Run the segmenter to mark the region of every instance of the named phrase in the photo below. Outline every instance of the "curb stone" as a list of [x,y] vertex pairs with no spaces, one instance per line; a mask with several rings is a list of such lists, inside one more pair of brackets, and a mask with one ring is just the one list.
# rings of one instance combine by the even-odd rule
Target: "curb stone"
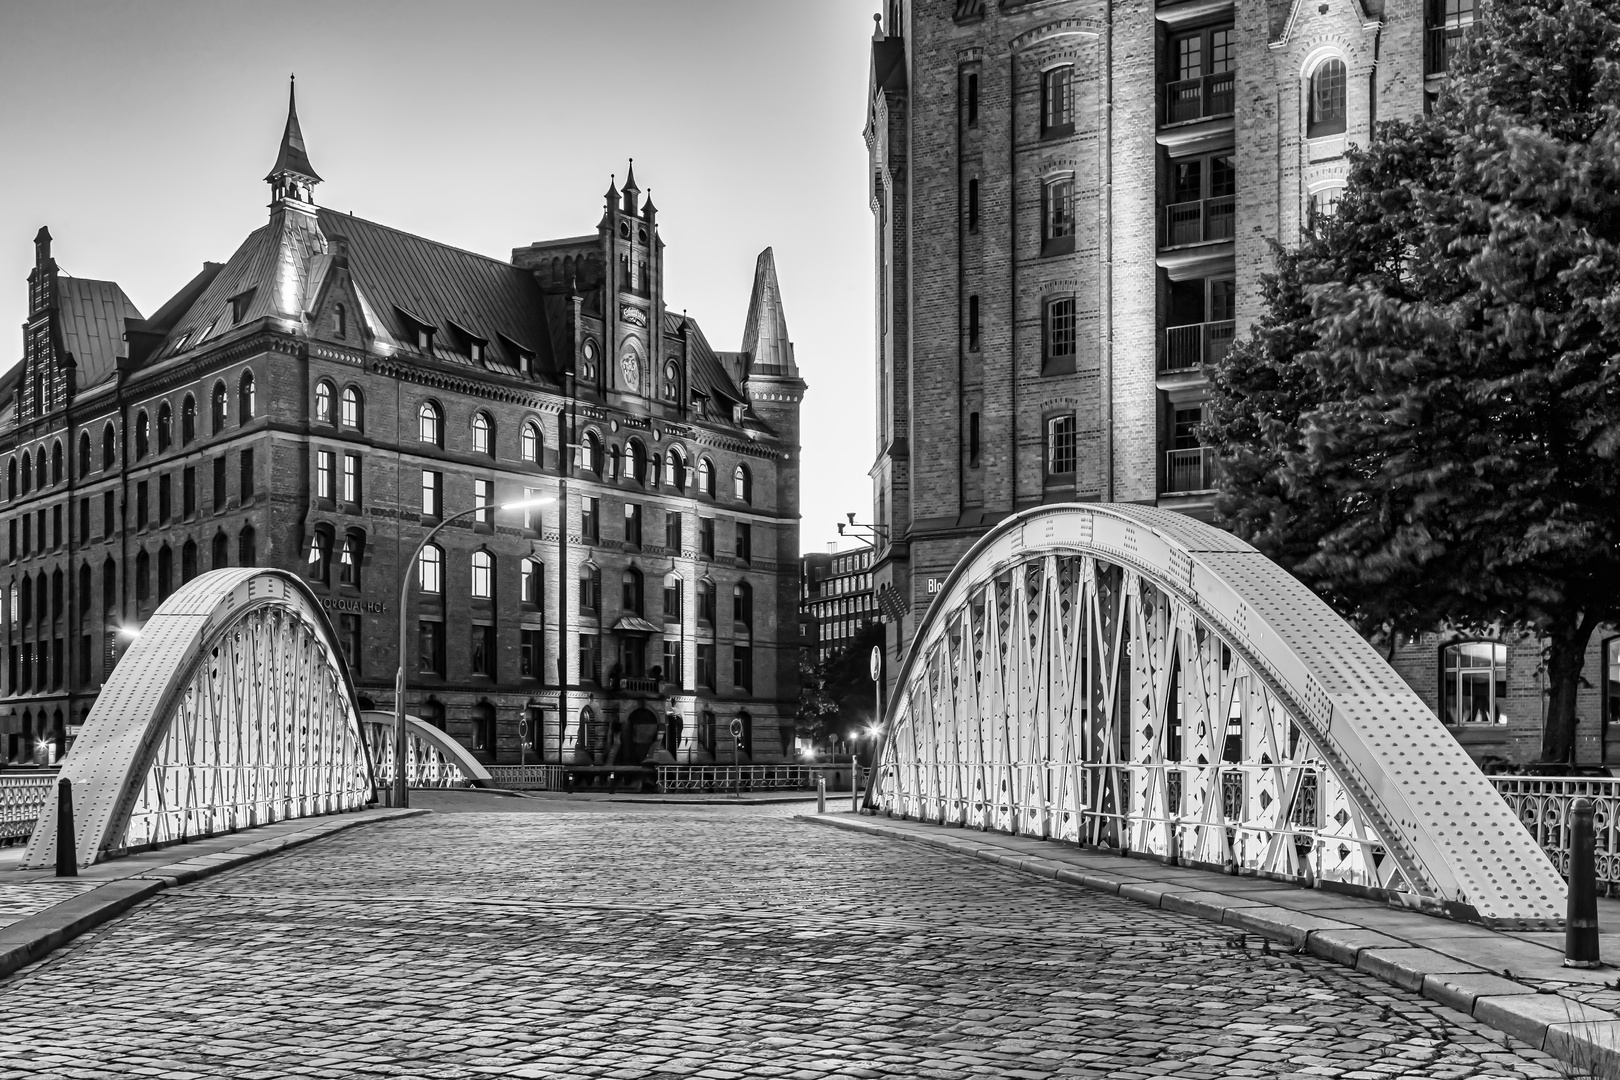
[[1475,964],[1420,947],[1378,929],[1279,907],[1220,889],[1138,879],[1031,855],[1018,846],[972,841],[940,828],[938,836],[916,830],[922,823],[906,822],[912,828],[901,828],[880,819],[808,814],[800,820],[875,837],[910,841],[1021,872],[1240,929],[1289,944],[1294,949],[1355,970],[1427,998],[1580,1069],[1620,1071],[1620,1016],[1553,993],[1537,993],[1532,987]]
[[427,814],[427,809],[388,810],[363,818],[347,815],[320,820],[320,825],[251,843],[229,851],[190,858],[127,877],[114,879],[0,928],[0,980],[37,961],[83,934],[115,918],[165,890],[183,885],[359,826]]

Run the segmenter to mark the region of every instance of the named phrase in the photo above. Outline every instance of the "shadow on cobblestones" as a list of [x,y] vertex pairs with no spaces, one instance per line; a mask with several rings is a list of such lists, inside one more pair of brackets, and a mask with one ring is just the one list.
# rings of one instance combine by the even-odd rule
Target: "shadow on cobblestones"
[[807,826],[771,809],[506,812],[504,799],[487,813],[440,814],[356,830],[171,893],[0,988],[0,1008],[30,1023],[0,1031],[0,1075],[118,1075],[270,1077],[852,1077],[1556,1077],[1555,1062],[1438,1005],[1312,958],[1264,954],[1219,926],[1030,878],[930,849]]

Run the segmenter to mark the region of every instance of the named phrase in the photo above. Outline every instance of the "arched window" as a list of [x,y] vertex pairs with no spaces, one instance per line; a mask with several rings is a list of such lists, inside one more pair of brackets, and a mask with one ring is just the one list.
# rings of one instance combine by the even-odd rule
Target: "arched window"
[[[475,706],[472,734],[472,749],[493,755],[496,750],[496,723],[494,706],[485,701]],[[474,670],[480,669],[476,657],[474,663]]]
[[701,458],[697,468],[697,486],[700,494],[713,496],[714,492],[714,468],[712,462],[705,458]]
[[159,405],[156,437],[158,453],[167,452],[172,443],[172,410],[168,402],[164,401]]
[[329,581],[331,542],[329,534],[318,528],[312,532],[307,557],[307,576],[310,580],[326,585]]
[[638,615],[643,614],[643,581],[641,573],[633,566],[625,570],[622,577],[622,606],[624,611]]
[[471,596],[476,599],[490,599],[493,593],[494,563],[493,557],[487,550],[478,550],[473,553],[471,560]]
[[541,606],[543,576],[542,565],[537,559],[525,558],[520,565],[520,602],[531,607]]
[[109,469],[114,466],[116,459],[116,438],[114,426],[110,422],[104,426],[102,445],[102,469]]
[[646,460],[646,453],[642,444],[638,439],[631,438],[626,445],[626,472],[634,482],[645,484],[647,479]]
[[43,490],[47,485],[48,479],[46,455],[43,446],[36,451],[36,488]]
[[579,589],[579,606],[581,611],[599,612],[601,605],[601,579],[600,570],[593,564],[587,563],[581,566]]
[[150,598],[150,554],[143,549],[136,556],[136,576],[135,589],[136,599],[141,602]]
[[15,499],[18,494],[18,460],[14,457],[8,460],[8,474],[7,491],[9,499]]
[[77,588],[79,612],[81,616],[89,612],[92,600],[92,572],[90,567],[88,563],[80,565]]
[[621,452],[618,444],[613,444],[608,447],[606,475],[608,479],[616,479],[620,476],[621,464]]
[[717,589],[713,580],[705,579],[698,583],[698,619],[711,625],[716,622],[716,607]]
[[143,410],[137,414],[135,426],[135,456],[137,461],[144,459],[147,455],[149,450],[150,421],[147,413]]
[[31,489],[33,477],[32,457],[29,451],[24,451],[21,463],[21,493],[26,493]]
[[335,334],[337,338],[342,339],[346,338],[347,324],[347,316],[345,304],[338,303],[335,307]]
[[363,419],[362,405],[358,389],[352,385],[343,389],[341,397],[341,423],[343,427],[358,430],[362,427]]
[[588,471],[600,476],[602,472],[602,445],[595,432],[587,431],[582,438],[577,456],[576,467],[584,471]]
[[256,533],[252,525],[248,525],[243,528],[239,536],[238,550],[238,565],[245,567],[255,567],[257,564]]
[[333,418],[333,405],[334,389],[331,383],[322,380],[316,385],[314,401],[314,418],[317,423],[331,423]]
[[24,624],[32,622],[32,614],[33,582],[30,576],[24,575],[21,581],[20,592],[20,597],[14,599],[13,608],[17,620]]
[[666,401],[675,402],[679,401],[680,376],[679,367],[675,361],[671,360],[666,363],[664,370],[663,396]]
[[360,583],[360,563],[363,547],[363,539],[354,532],[349,532],[344,537],[339,553],[339,582],[344,585],[358,587]]
[[740,463],[735,467],[733,477],[734,497],[745,503],[751,503],[752,497],[751,475],[747,467]]
[[159,549],[157,561],[157,588],[159,603],[169,596],[173,587],[173,557],[171,548],[166,544]]
[[[81,477],[87,476],[92,468],[92,442],[88,432],[82,432],[79,442],[78,463],[78,472]],[[14,473],[15,465],[13,461],[12,465],[14,482]]]
[[423,548],[418,561],[419,577],[419,588],[422,593],[436,595],[441,594],[443,589],[443,567],[444,557],[442,549],[432,543]]
[[480,411],[474,413],[472,420],[473,449],[475,453],[484,455],[493,456],[493,425],[488,415]]
[[198,575],[198,547],[194,540],[188,539],[182,549],[182,583],[188,582]]
[[442,428],[440,411],[434,402],[423,402],[418,409],[418,441],[442,447]]
[[1346,129],[1346,93],[1347,75],[1344,61],[1330,57],[1318,64],[1310,75],[1307,132],[1309,138],[1343,133]]
[[678,447],[671,447],[665,458],[665,485],[681,492],[685,492],[687,481],[687,472],[684,454]]
[[1449,644],[1441,648],[1441,716],[1445,724],[1506,723],[1501,707],[1507,693],[1507,645],[1492,641],[1472,640]]
[[182,445],[188,445],[196,438],[196,403],[193,395],[187,394],[182,404],[181,431],[181,437]]
[[524,423],[522,431],[522,456],[524,461],[538,465],[542,464],[543,440],[539,425],[531,420]]
[[[115,561],[109,557],[104,561],[102,570],[103,614],[109,616],[113,614],[117,606],[118,597],[117,580],[118,569]],[[15,591],[13,597],[13,605],[15,611]]]
[[663,601],[665,622],[680,623],[682,616],[683,581],[679,575],[672,573],[665,576],[663,584]]
[[254,377],[251,370],[245,370],[242,374],[239,381],[239,424],[245,424],[254,419],[256,414],[255,390]]
[[215,383],[212,393],[211,415],[212,433],[217,435],[223,431],[227,418],[227,389],[223,380]]
[[51,459],[51,482],[54,486],[62,481],[64,468],[64,452],[62,443],[58,439],[53,445]]
[[217,569],[229,567],[229,539],[223,531],[218,531],[213,539],[211,546],[211,569]]
[[751,585],[746,580],[738,583],[734,586],[733,603],[733,622],[751,630],[752,626],[753,606],[753,593]]

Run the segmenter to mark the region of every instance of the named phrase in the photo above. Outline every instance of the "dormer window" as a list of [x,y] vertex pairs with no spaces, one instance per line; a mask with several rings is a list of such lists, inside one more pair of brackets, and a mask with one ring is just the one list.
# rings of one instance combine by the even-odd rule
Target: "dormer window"
[[482,362],[484,358],[484,350],[485,346],[482,342],[474,341],[470,343],[469,350],[470,358],[475,362]]
[[416,346],[419,351],[427,352],[431,346],[431,334],[427,329],[418,328],[416,334]]
[[230,302],[232,306],[232,318],[233,324],[239,324],[245,319],[255,292],[255,289],[249,289],[230,298]]

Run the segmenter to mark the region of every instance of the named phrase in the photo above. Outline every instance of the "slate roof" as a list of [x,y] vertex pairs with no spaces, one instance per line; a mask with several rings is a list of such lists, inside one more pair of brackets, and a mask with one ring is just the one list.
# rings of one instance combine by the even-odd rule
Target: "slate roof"
[[122,351],[126,320],[142,320],[141,313],[118,285],[112,282],[62,276],[58,278],[58,296],[63,349],[73,357],[77,365],[77,382],[80,388],[88,388],[111,376],[116,371],[116,358]]

